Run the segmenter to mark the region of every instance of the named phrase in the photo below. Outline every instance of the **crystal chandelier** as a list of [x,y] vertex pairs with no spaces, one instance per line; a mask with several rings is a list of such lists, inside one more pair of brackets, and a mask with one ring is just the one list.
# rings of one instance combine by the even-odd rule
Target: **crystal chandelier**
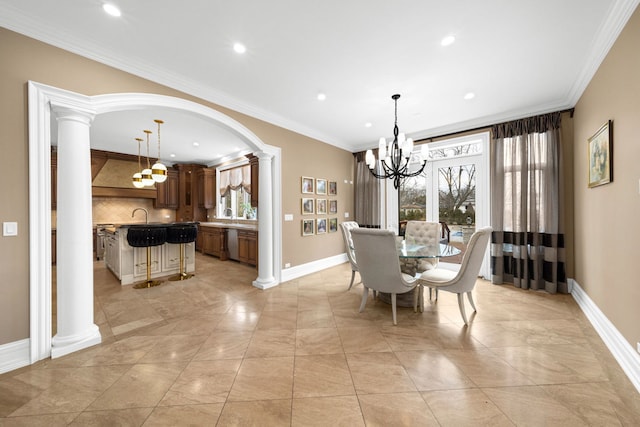
[[398,190],[402,179],[419,175],[423,171],[426,164],[426,154],[427,144],[422,145],[422,152],[418,155],[418,159],[421,164],[418,169],[412,171],[410,167],[413,153],[414,143],[412,138],[405,138],[405,133],[399,133],[399,129],[397,123],[397,101],[400,97],[399,93],[391,96],[395,103],[395,119],[393,132],[394,137],[387,147],[386,139],[384,137],[380,138],[378,150],[378,154],[380,161],[380,166],[376,169],[377,163],[376,157],[370,149],[366,151],[365,161],[374,177],[381,179],[393,179],[394,188]]

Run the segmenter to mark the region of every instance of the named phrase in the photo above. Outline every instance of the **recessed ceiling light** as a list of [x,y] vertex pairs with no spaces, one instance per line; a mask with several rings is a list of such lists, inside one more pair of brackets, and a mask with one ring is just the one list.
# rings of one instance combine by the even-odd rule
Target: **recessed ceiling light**
[[444,37],[441,41],[441,45],[444,46],[448,46],[454,43],[455,41],[455,36],[451,35]]
[[475,93],[471,92],[469,92],[465,94],[464,97],[465,100],[470,100],[474,98],[475,97]]
[[115,17],[119,17],[121,16],[121,12],[119,8],[118,7],[114,5],[109,3],[105,3],[104,5],[103,3],[103,10],[110,15]]
[[199,142],[195,141],[194,141],[192,145],[195,147],[198,147],[199,146]]
[[365,122],[365,127],[368,128],[372,127],[372,123],[368,122],[366,124]]
[[324,93],[318,93],[317,98],[319,101],[323,101],[326,100],[326,94]]
[[237,53],[242,54],[246,52],[246,47],[244,44],[240,43],[235,43],[233,47],[234,51]]

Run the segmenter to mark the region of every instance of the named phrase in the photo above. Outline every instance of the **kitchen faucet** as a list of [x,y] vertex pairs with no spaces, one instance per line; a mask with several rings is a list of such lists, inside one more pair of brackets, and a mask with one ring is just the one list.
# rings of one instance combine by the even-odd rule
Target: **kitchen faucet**
[[148,224],[148,211],[144,208],[135,208],[132,213],[132,218],[133,218],[136,211],[140,210],[144,211],[145,215],[145,223]]

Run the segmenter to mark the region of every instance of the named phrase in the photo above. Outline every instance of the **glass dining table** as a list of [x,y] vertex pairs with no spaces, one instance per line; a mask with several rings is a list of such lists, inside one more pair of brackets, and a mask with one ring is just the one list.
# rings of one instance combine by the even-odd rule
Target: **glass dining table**
[[[399,255],[401,271],[404,273],[417,278],[421,274],[417,271],[419,262],[421,259],[437,259],[449,257],[461,254],[460,249],[447,243],[440,242],[436,244],[418,244],[409,242],[399,237],[396,243],[398,257]],[[414,290],[406,293],[397,295],[396,300],[396,305],[404,307],[413,307],[413,296]],[[379,297],[383,302],[390,303],[391,299],[389,294],[379,292]]]

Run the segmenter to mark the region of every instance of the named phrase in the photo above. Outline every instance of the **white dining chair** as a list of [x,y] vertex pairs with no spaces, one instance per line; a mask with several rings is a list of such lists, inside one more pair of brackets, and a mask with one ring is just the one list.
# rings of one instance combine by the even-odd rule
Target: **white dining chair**
[[352,239],[351,234],[351,230],[359,227],[358,223],[354,221],[347,221],[340,224],[343,238],[348,259],[351,265],[352,274],[351,277],[351,281],[348,290],[352,288],[354,281],[356,272],[358,271],[358,266],[356,261],[356,257],[354,252]]
[[459,272],[441,268],[436,268],[428,270],[422,273],[418,279],[419,289],[418,299],[421,311],[423,311],[423,287],[428,287],[457,294],[459,309],[465,324],[468,325],[464,304],[464,295],[465,293],[474,311],[477,311],[472,296],[472,291],[475,285],[484,256],[492,231],[492,227],[485,227],[476,231],[471,237],[463,257]]
[[364,290],[359,312],[363,311],[367,301],[369,289],[390,294],[391,300],[393,325],[397,325],[396,302],[396,295],[414,291],[414,311],[416,310],[417,300],[417,286],[416,279],[400,271],[400,264],[397,249],[395,232],[388,230],[358,228],[350,230],[358,263],[358,269],[361,276]]

